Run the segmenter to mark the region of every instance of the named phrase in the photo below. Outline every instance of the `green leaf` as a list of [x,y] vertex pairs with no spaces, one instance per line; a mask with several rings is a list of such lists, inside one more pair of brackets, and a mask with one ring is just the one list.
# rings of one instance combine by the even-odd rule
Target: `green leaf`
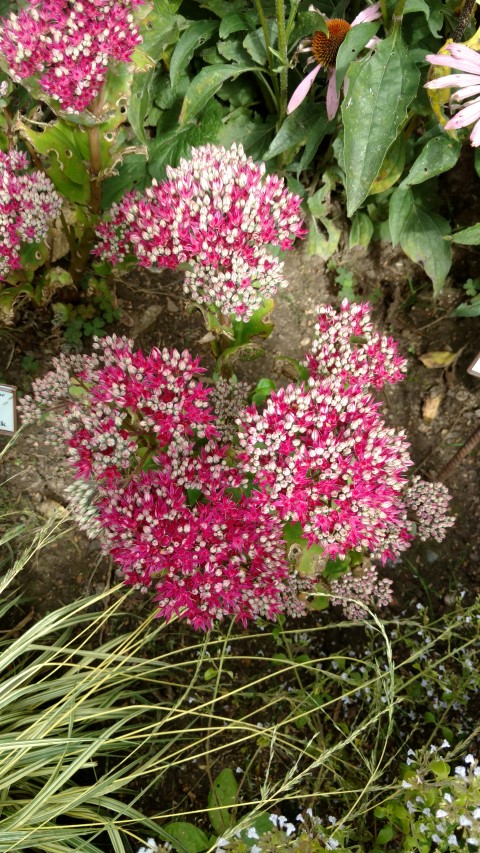
[[127,108],[127,112],[128,120],[137,138],[141,143],[146,144],[146,136],[144,126],[146,116],[151,106],[153,94],[153,86],[156,68],[151,68],[148,72],[135,74],[133,78],[130,97]]
[[378,833],[376,841],[380,844],[387,844],[394,836],[394,828],[388,824],[382,828]]
[[265,401],[276,388],[275,382],[269,378],[261,378],[258,382],[251,396],[252,402],[261,407]]
[[450,768],[448,763],[442,759],[436,759],[430,763],[430,769],[438,779],[443,780],[447,779],[450,775]]
[[175,821],[165,825],[164,830],[170,834],[179,844],[177,850],[181,853],[200,853],[209,848],[210,844],[208,836],[199,828],[190,823],[181,821]]
[[462,245],[480,245],[480,223],[477,223],[472,226],[452,234],[450,238],[452,242],[461,244]]
[[250,30],[254,27],[257,20],[257,15],[253,11],[240,13],[236,12],[229,13],[222,19],[219,30],[219,36],[221,39],[225,39],[233,33],[246,30]]
[[328,28],[324,17],[319,13],[314,11],[298,12],[295,20],[295,24],[289,40],[289,46],[293,47],[298,41],[306,36],[312,35],[315,31],[328,33]]
[[232,320],[232,325],[235,344],[244,344],[248,343],[254,338],[266,338],[272,333],[274,326],[269,321],[269,317],[272,312],[274,307],[274,303],[273,299],[266,299],[259,308],[255,311],[247,322]]
[[154,0],[153,7],[142,20],[140,29],[142,37],[142,48],[154,61],[158,61],[172,44],[176,43],[179,37],[179,23],[182,19],[174,16],[181,2],[167,2],[167,0]]
[[391,188],[398,180],[401,176],[405,165],[406,149],[404,134],[401,133],[389,148],[378,174],[370,187],[369,194],[372,195],[382,193]]
[[362,23],[351,28],[348,32],[338,51],[336,62],[336,82],[337,90],[339,90],[350,65],[356,58],[358,54],[366,45],[379,29],[380,21],[375,21],[368,23]]
[[371,187],[381,168],[388,150],[396,138],[407,116],[407,109],[416,94],[419,80],[419,72],[399,38],[392,35],[380,43],[374,55],[351,65],[347,77],[349,81],[349,90],[342,107],[345,134],[344,147],[347,201],[347,213],[351,217],[368,195]]
[[[330,217],[330,193],[335,185],[335,177],[330,169],[323,174],[324,185],[312,196],[307,201],[307,205],[312,216],[310,220],[310,228],[308,237],[307,248],[308,253],[312,255],[319,255],[326,261],[337,249],[341,235],[341,231]],[[326,237],[319,229],[316,220],[319,220],[326,232]]]
[[227,148],[234,142],[241,140],[245,152],[254,159],[262,159],[263,155],[274,132],[275,126],[275,117],[270,116],[264,122],[257,113],[252,120],[250,109],[241,109],[227,119],[219,131],[217,138],[218,143]]
[[472,299],[470,303],[461,303],[453,312],[455,316],[460,317],[476,317],[480,316],[480,294]]
[[218,134],[222,127],[221,119],[222,109],[216,100],[212,99],[205,109],[201,117],[201,121],[191,121],[183,125],[176,125],[172,131],[162,132],[149,144],[149,160],[147,166],[149,174],[158,180],[165,179],[167,165],[176,166],[182,157],[189,157],[191,147],[205,144],[209,142],[216,142]]
[[[309,130],[305,142],[305,148],[297,167],[297,176],[309,166],[326,134],[332,132],[334,125],[333,121],[329,122],[324,109],[322,107],[322,113],[317,120],[310,124]],[[310,101],[310,106],[312,109],[312,104]]]
[[461,143],[448,137],[445,133],[429,140],[424,147],[418,157],[413,164],[407,177],[402,181],[401,186],[404,187],[419,184],[437,175],[452,169],[456,164],[460,154],[461,148]]
[[389,214],[389,226],[392,245],[395,246],[399,243],[403,230],[414,207],[414,200],[413,193],[408,189],[398,188],[392,195],[390,199]]
[[138,154],[130,154],[125,156],[122,163],[116,166],[116,170],[117,174],[106,179],[102,185],[102,210],[106,210],[110,208],[113,203],[121,200],[125,194],[135,188],[140,190],[144,189],[147,183],[147,162],[145,156]]
[[[257,65],[264,66],[268,64],[268,58],[264,33],[262,28],[258,28],[247,35],[243,41],[243,46],[247,51]],[[270,47],[277,43],[277,26],[276,21],[268,21],[267,26],[269,37]]]
[[214,831],[221,835],[225,830],[231,826],[231,818],[230,813],[227,807],[235,805],[238,791],[238,785],[233,772],[230,768],[226,768],[218,774],[214,781],[208,796],[208,808],[213,810],[209,812],[209,819]]
[[306,142],[311,127],[312,121],[319,117],[320,112],[324,123],[325,121],[323,108],[305,101],[300,106],[286,117],[279,131],[263,156],[264,161],[270,159],[291,148],[297,148]]
[[224,81],[247,71],[253,70],[248,66],[228,65],[221,64],[203,68],[197,76],[192,80],[184,98],[182,108],[179,119],[180,124],[184,125],[201,111],[212,97],[221,87]]
[[[399,189],[392,197],[390,211],[391,216],[390,225],[393,243],[399,241],[403,251],[413,261],[422,265],[426,273],[432,281],[435,295],[439,293],[443,287],[451,265],[451,248],[449,244],[444,238],[450,231],[449,223],[442,217],[434,212],[425,210],[410,190]],[[398,208],[395,213],[394,202],[394,195],[399,199]]]
[[183,33],[175,47],[170,62],[170,78],[172,87],[175,87],[178,77],[187,67],[197,48],[208,40],[218,28],[218,21],[203,20],[191,23],[187,30]]
[[357,211],[353,217],[349,237],[349,248],[351,249],[356,246],[368,246],[373,235],[374,227],[373,223],[369,216],[365,212]]

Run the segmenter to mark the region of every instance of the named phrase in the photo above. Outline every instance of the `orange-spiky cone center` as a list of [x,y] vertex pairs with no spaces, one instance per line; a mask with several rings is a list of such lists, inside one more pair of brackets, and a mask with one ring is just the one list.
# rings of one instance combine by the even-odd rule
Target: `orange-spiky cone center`
[[350,24],[343,19],[332,19],[326,21],[329,36],[323,32],[315,31],[312,42],[312,53],[317,63],[323,67],[334,66],[338,50],[350,29]]

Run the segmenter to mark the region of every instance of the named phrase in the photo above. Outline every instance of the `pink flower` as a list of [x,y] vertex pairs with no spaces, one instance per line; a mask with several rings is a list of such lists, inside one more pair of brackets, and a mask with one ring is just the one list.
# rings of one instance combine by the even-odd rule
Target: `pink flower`
[[157,615],[168,619],[175,615],[185,618],[195,629],[206,630],[212,627],[214,621],[232,616],[243,624],[260,617],[272,619],[280,612],[290,611],[299,616],[304,608],[295,598],[280,521],[262,512],[245,496],[236,502],[226,491],[227,481],[218,485],[208,502],[198,501],[192,506],[185,490],[178,482],[174,471],[166,464],[161,470],[142,473],[126,486],[104,492],[98,505],[105,545],[124,573],[126,582],[146,591],[152,587],[156,592]]
[[33,397],[27,396],[22,399],[20,406],[24,423],[34,422],[53,405],[58,413],[49,431],[51,444],[66,442],[71,463],[80,478],[111,481],[131,473],[143,459],[146,453],[159,456],[167,451],[171,461],[177,454],[190,453],[194,441],[215,438],[214,416],[208,401],[211,389],[199,380],[204,370],[188,352],[153,349],[149,355],[132,351],[132,341],[112,335],[95,344],[98,355],[61,357],[55,361],[55,369],[33,383]]
[[[339,47],[343,42],[350,28],[358,24],[372,21],[381,17],[380,2],[377,2],[363,11],[350,24],[344,19],[325,19],[328,30],[328,35],[320,31],[315,32],[311,40],[311,51],[313,60],[317,63],[315,67],[304,79],[295,90],[287,106],[287,114],[291,113],[303,102],[314,82],[321,68],[328,69],[328,83],[326,103],[328,120],[333,119],[337,112],[340,98],[336,84],[335,63]],[[377,39],[372,39],[366,46],[371,48],[377,43]]]
[[37,171],[21,174],[29,165],[27,154],[14,150],[5,153],[0,151],[0,280],[4,279],[11,271],[22,268],[20,254],[23,244],[41,243],[46,238],[52,221],[59,215],[62,205],[62,201],[49,178],[43,172]]
[[192,151],[190,161],[182,159],[177,168],[167,168],[167,180],[159,184],[155,181],[143,196],[131,193],[111,209],[110,221],[101,224],[97,231],[100,238],[95,254],[113,264],[135,257],[143,267],[176,267],[185,262],[189,265],[184,278],[184,292],[197,304],[214,306],[226,315],[232,315],[239,320],[247,321],[264,300],[274,295],[279,287],[287,286],[282,262],[270,252],[269,246],[274,245],[283,250],[290,249],[296,237],[304,235],[300,207],[301,199],[287,190],[282,179],[275,175],[266,175],[264,164],[258,165],[245,155],[242,146],[233,145],[230,149],[209,145]]
[[356,383],[351,384],[349,374],[298,386],[292,384],[271,395],[262,414],[253,406],[246,409],[239,421],[243,426],[239,439],[241,451],[239,456],[244,472],[254,476],[253,501],[258,493],[271,512],[277,514],[285,522],[300,522],[310,544],[319,544],[328,558],[344,557],[348,550],[370,552],[383,560],[395,557],[408,546],[410,538],[402,492],[406,484],[406,472],[411,463],[405,438],[386,426],[378,412],[378,404]]
[[426,59],[433,65],[444,66],[455,69],[462,73],[449,74],[429,81],[424,87],[431,89],[457,88],[457,92],[450,97],[450,107],[454,108],[461,102],[466,102],[445,125],[445,130],[456,130],[474,124],[470,137],[472,146],[476,147],[480,146],[480,54],[463,44],[449,43],[444,48],[450,55],[443,53],[435,55],[427,55]]
[[406,368],[406,360],[399,355],[397,343],[391,338],[387,338],[374,331],[370,316],[371,307],[368,303],[350,304],[346,298],[342,303],[338,311],[330,305],[320,305],[312,348],[306,359],[306,363],[312,376],[318,379],[351,373],[352,380],[380,390],[386,382],[394,383],[403,379]]
[[344,557],[348,549],[370,553],[384,560],[398,557],[412,539],[403,493],[407,484],[406,473],[411,463],[404,435],[387,427],[379,412],[379,405],[369,393],[369,385],[380,389],[386,381],[393,382],[401,378],[406,366],[393,341],[373,332],[368,305],[350,305],[345,301],[338,312],[330,306],[320,308],[313,351],[306,359],[312,378],[303,385],[290,385],[270,395],[261,414],[254,406],[247,408],[237,422],[239,426],[240,460],[245,472],[254,476],[254,486],[270,510],[286,522],[300,522],[311,544],[319,544],[328,558]]
[[105,78],[111,60],[129,62],[135,48],[142,40],[134,24],[132,10],[144,0],[87,0],[71,3],[66,0],[32,0],[27,8],[3,21],[0,31],[0,51],[7,61],[12,79],[17,82],[36,76],[44,92],[57,100],[66,112],[81,112],[95,99]]

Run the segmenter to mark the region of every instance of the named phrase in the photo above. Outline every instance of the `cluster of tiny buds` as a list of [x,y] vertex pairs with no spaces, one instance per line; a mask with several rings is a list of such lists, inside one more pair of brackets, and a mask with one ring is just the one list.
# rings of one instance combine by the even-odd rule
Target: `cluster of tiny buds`
[[4,279],[8,274],[22,266],[20,254],[23,245],[40,243],[46,239],[50,226],[61,211],[62,201],[49,178],[42,171],[22,172],[29,167],[28,156],[14,149],[8,152],[0,152],[0,279]]
[[341,606],[345,617],[352,621],[360,620],[366,618],[368,609],[375,610],[388,606],[391,602],[393,596],[391,579],[379,577],[377,569],[365,559],[363,566],[342,574],[339,578],[331,581],[330,586],[333,597],[330,603],[335,606]]
[[218,377],[212,389],[210,401],[216,416],[215,425],[224,442],[230,443],[236,438],[237,432],[236,420],[247,404],[250,391],[249,383],[241,382],[235,377],[226,378]]
[[43,91],[57,100],[62,108],[69,113],[81,112],[91,103],[98,93],[105,78],[110,60],[128,62],[141,39],[131,11],[144,0],[84,0],[72,3],[67,0],[32,0],[29,7],[3,21],[0,33],[0,52],[6,59],[12,79],[17,82],[36,76]]
[[422,480],[419,476],[415,475],[411,480],[410,484],[405,494],[405,502],[407,506],[414,515],[417,529],[416,533],[423,542],[433,537],[439,543],[445,538],[447,529],[454,525],[456,519],[448,513],[449,504],[451,497],[445,485],[440,482],[430,482]]
[[286,189],[283,180],[274,175],[265,175],[265,168],[246,156],[241,145],[234,145],[229,150],[213,145],[191,150],[191,160],[181,160],[177,168],[167,168],[167,179],[159,184],[155,180],[142,196],[137,193],[127,194],[120,204],[112,206],[109,219],[98,227],[99,240],[95,254],[114,265],[134,257],[144,267],[176,267],[180,264],[189,264],[184,281],[184,292],[195,302],[215,307],[223,313],[247,322],[261,303],[287,284],[283,274],[283,263],[268,250],[271,244],[284,250],[291,248],[295,239],[304,235],[300,205],[301,199]]

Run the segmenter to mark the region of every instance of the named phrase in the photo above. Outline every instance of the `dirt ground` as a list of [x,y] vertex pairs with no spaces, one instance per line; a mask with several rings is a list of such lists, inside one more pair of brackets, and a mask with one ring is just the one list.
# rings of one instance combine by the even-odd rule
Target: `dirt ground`
[[[238,375],[252,381],[269,374],[279,382],[287,382],[279,356],[286,355],[302,359],[312,340],[317,304],[328,302],[339,303],[342,295],[335,280],[344,269],[353,272],[355,296],[374,302],[374,318],[382,331],[400,340],[402,352],[410,358],[406,381],[388,389],[385,399],[389,422],[408,433],[416,470],[431,480],[439,477],[445,465],[480,425],[480,381],[467,374],[467,367],[480,349],[479,320],[452,318],[453,307],[465,299],[460,284],[475,273],[477,249],[460,253],[453,267],[452,283],[434,303],[430,284],[420,269],[388,244],[376,244],[366,249],[339,252],[327,266],[321,258],[308,256],[304,244],[289,254],[285,264],[289,287],[277,295],[274,315],[275,331],[265,344],[266,354],[261,360],[239,366]],[[461,590],[473,596],[480,588],[480,480],[478,476],[478,455],[475,451],[453,470],[447,481],[458,521],[444,542],[415,546],[401,563],[387,571],[395,580],[397,612],[418,600],[429,603],[437,612],[448,607]],[[208,367],[208,346],[198,343],[204,332],[199,312],[186,313],[179,275],[166,271],[156,274],[139,271],[116,284],[121,318],[114,331],[133,337],[139,347],[163,346],[185,348],[202,355]],[[23,577],[36,617],[84,593],[96,591],[111,583],[115,572],[109,560],[101,558],[96,545],[74,530],[32,560]],[[17,506],[19,514],[29,512],[42,519],[65,505],[63,490],[70,480],[59,455],[42,443],[41,430],[28,429],[21,436],[8,455],[0,475],[2,505]],[[47,319],[26,311],[16,329],[0,337],[0,381],[18,385],[19,393],[27,393],[32,377],[22,369],[26,355],[37,362],[36,373],[41,374],[61,345],[60,333],[51,331]],[[460,353],[453,367],[445,370],[440,367],[427,368],[419,357],[433,351]]]

